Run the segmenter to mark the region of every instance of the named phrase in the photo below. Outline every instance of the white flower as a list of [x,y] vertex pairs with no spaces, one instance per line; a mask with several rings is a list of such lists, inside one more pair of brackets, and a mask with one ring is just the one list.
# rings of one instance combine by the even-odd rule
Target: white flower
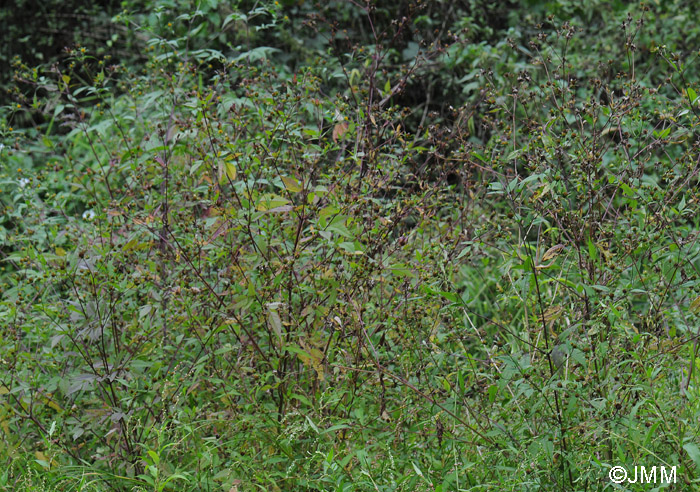
[[26,178],[20,178],[18,182],[20,188],[25,188],[30,182],[30,180]]
[[88,221],[92,220],[95,216],[96,215],[94,211],[92,210],[87,210],[82,214],[82,218],[87,221]]

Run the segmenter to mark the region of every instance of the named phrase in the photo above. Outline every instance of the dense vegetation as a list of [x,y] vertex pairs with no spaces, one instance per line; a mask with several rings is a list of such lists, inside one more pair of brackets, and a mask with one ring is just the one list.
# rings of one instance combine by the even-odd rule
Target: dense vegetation
[[[292,0],[220,2],[136,1],[92,3],[92,8],[54,11],[31,17],[20,0],[0,10],[0,20],[16,19],[0,60],[12,60],[12,73],[2,79],[0,123],[0,490],[99,491],[486,490],[696,490],[700,481],[700,289],[698,29],[693,2],[551,1],[500,2]],[[608,476],[612,466],[676,466],[676,484],[614,484]]]

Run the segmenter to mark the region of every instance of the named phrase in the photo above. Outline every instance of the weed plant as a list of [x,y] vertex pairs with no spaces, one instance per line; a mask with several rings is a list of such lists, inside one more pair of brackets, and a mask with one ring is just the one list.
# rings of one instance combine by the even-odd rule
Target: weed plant
[[[303,3],[278,2],[232,12],[209,7],[238,46],[234,57],[206,46],[219,28],[210,17],[163,7],[151,17],[120,17],[139,36],[147,62],[138,71],[74,46],[60,64],[35,68],[16,63],[16,102],[3,113],[0,188],[2,273],[0,372],[0,486],[8,490],[436,490],[616,490],[607,475],[612,466],[677,466],[676,490],[690,490],[699,480],[698,282],[698,110],[696,55],[671,49],[653,36],[666,11],[616,6],[599,32],[610,58],[573,22],[584,15],[565,2],[548,2],[555,14],[527,19],[503,39],[484,29],[479,43],[469,29],[479,22],[420,2],[398,6],[407,16],[392,18],[394,11],[346,5],[335,22],[322,7],[300,23]],[[295,44],[296,68],[267,39],[291,44],[293,32],[318,44]],[[433,29],[443,13],[456,31]],[[35,125],[12,129],[19,111]],[[373,32],[360,46],[357,32]],[[626,490],[650,490],[638,482]]]

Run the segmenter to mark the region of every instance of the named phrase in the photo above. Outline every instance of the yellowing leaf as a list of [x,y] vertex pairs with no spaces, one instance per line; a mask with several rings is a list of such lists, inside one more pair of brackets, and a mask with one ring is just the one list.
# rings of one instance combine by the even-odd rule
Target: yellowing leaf
[[697,296],[690,304],[690,311],[696,313],[700,311],[700,296]]
[[550,191],[550,188],[549,183],[545,183],[544,185],[539,187],[539,188],[532,197],[532,200],[535,201],[542,198],[543,197]]
[[66,250],[60,247],[57,247],[55,250],[56,255],[61,257],[66,256]]
[[602,130],[600,134],[602,136],[610,135],[612,137],[620,133],[620,127],[614,126],[616,127],[608,127]]
[[236,163],[229,160],[227,160],[222,163],[220,175],[220,182],[225,175],[228,179],[232,181],[236,179],[237,175]]
[[558,255],[560,250],[561,250],[565,247],[562,243],[552,247],[548,249],[545,253],[542,258],[542,262],[544,262],[554,258]]
[[267,303],[268,311],[268,322],[272,327],[279,340],[279,346],[282,347],[283,341],[283,328],[281,319],[279,314],[277,310],[282,303],[273,302],[275,303]]
[[332,138],[335,143],[344,136],[347,131],[349,126],[347,122],[342,122],[335,125],[332,134]]
[[50,460],[43,452],[39,451],[35,451],[35,454],[36,462],[40,465],[46,469],[48,469],[52,466],[56,465],[56,461],[54,460]]
[[544,319],[547,323],[555,320],[562,316],[563,310],[562,306],[552,306],[545,310],[543,314]]
[[607,243],[601,242],[597,242],[596,245],[598,249],[602,254],[606,262],[607,263],[608,263],[612,262],[613,258],[613,256],[607,248],[606,250]]
[[302,349],[298,354],[303,363],[307,366],[312,367],[321,381],[325,381],[324,368],[322,362],[324,358],[324,355],[322,351],[310,345],[305,344],[300,338],[299,342]]
[[302,188],[299,183],[295,178],[284,176],[281,178],[287,190],[293,193],[296,193],[302,191]]
[[62,412],[63,410],[59,405],[52,400],[48,399],[47,398],[46,403],[47,405],[58,412]]

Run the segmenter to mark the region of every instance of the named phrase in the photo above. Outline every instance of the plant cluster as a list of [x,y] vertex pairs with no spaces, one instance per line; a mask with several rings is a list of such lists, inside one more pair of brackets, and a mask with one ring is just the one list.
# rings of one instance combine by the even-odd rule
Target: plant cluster
[[678,465],[679,491],[698,482],[698,312],[698,117],[697,57],[674,32],[660,39],[657,30],[691,14],[687,5],[651,6],[636,11],[622,2],[602,2],[585,12],[571,2],[525,2],[526,6],[470,1],[459,7],[417,0],[385,7],[351,2],[239,2],[235,8],[210,0],[194,11],[170,1],[145,14],[126,11],[115,20],[131,31],[144,63],[122,64],[76,44],[59,63],[36,67],[17,61],[12,104],[2,111],[0,162],[0,289],[0,449],[0,487],[19,490],[615,490],[607,475],[614,465]]

